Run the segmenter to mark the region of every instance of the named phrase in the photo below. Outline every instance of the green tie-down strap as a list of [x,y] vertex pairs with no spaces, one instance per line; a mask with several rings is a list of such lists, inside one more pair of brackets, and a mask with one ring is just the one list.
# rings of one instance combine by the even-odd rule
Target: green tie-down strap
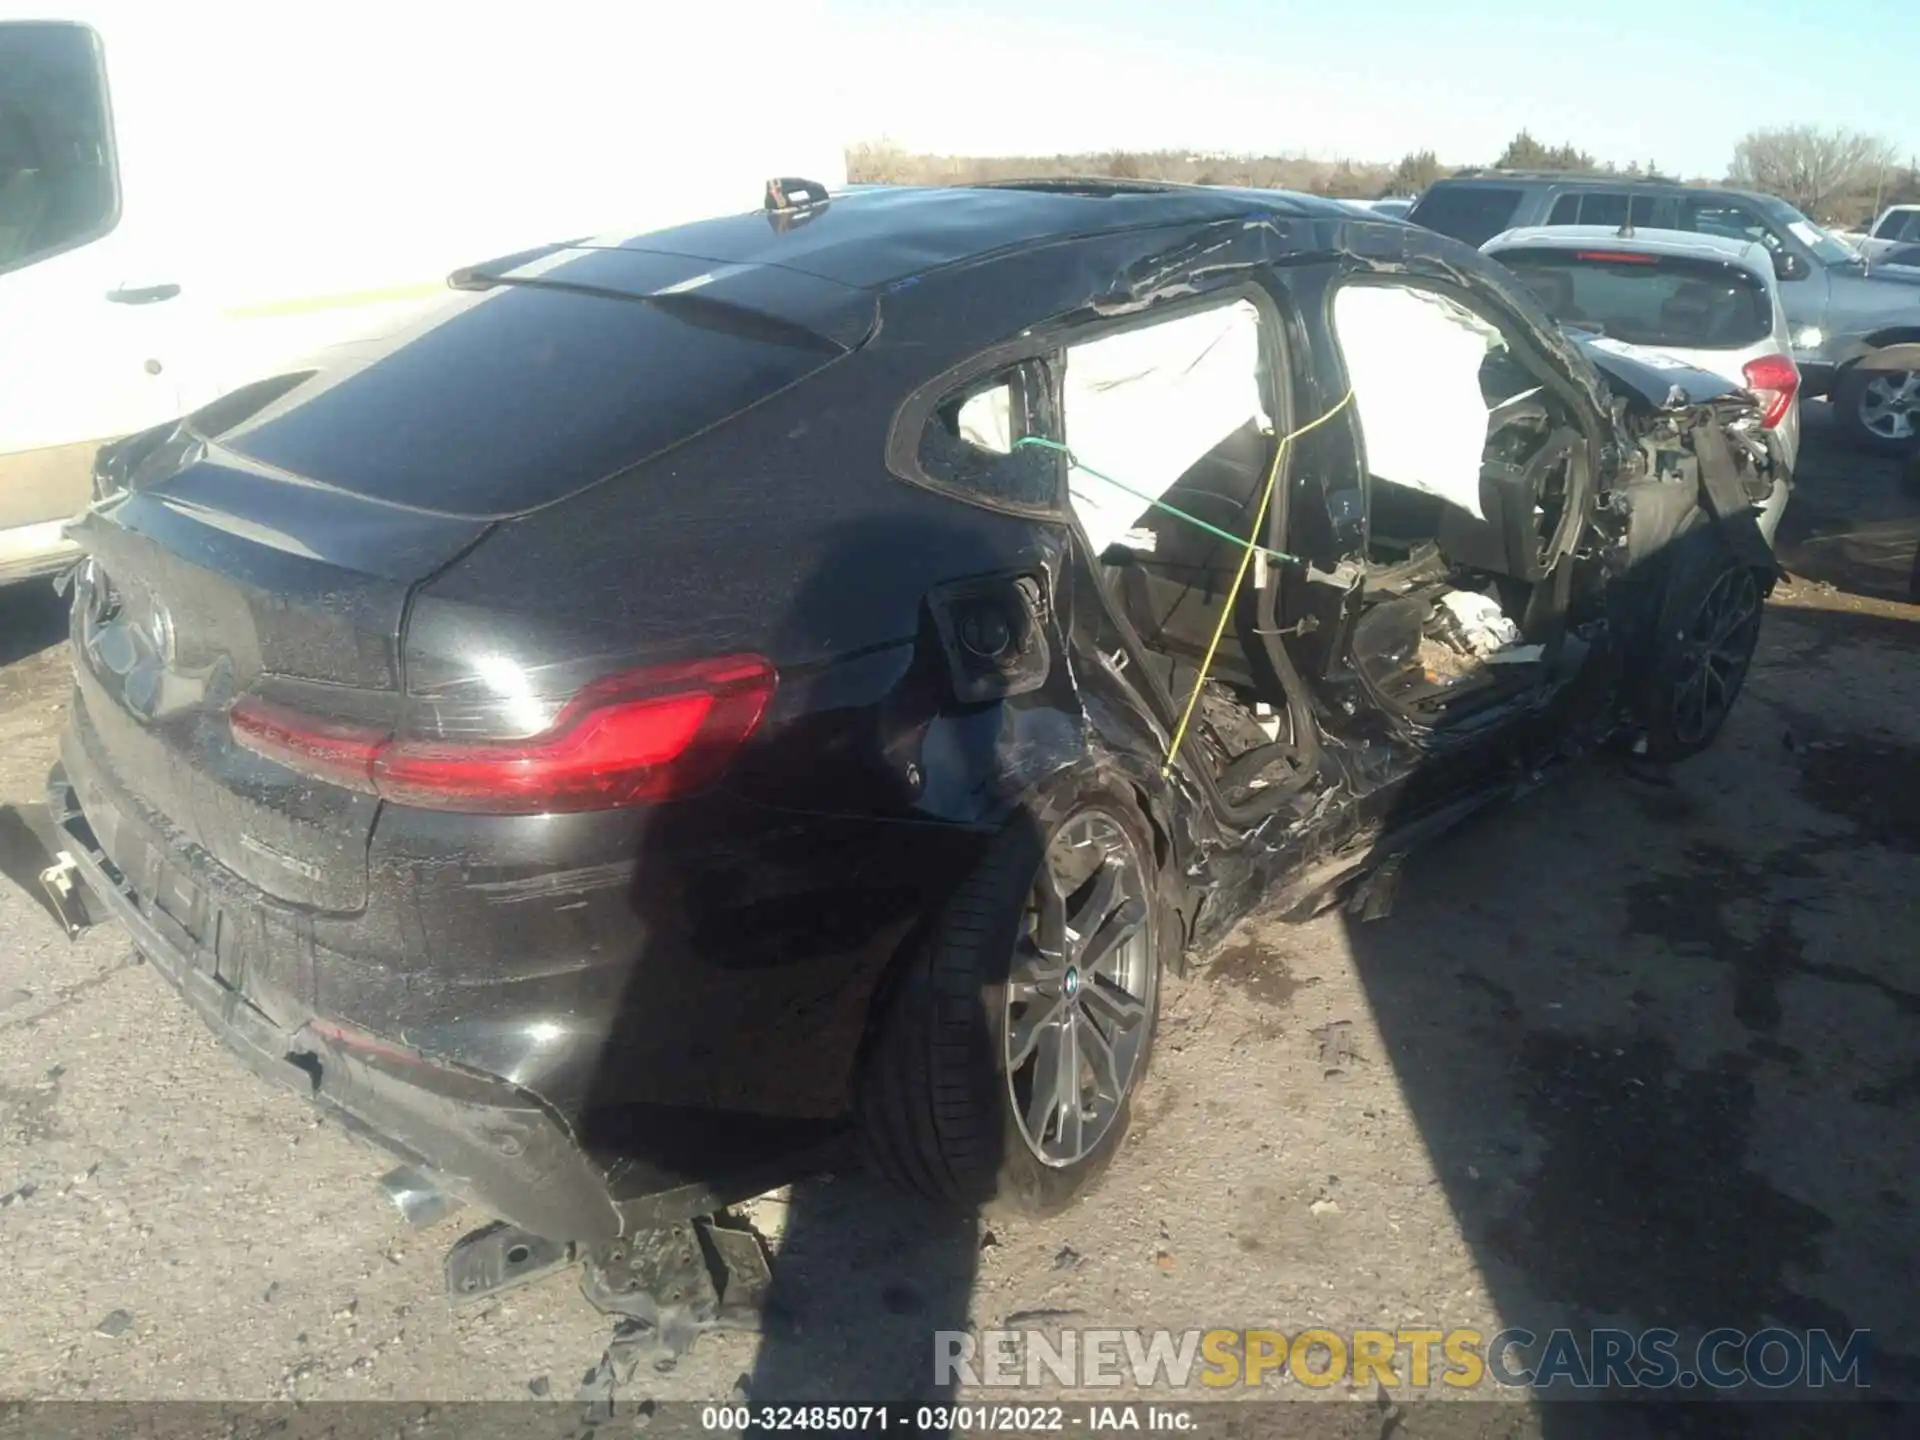
[[1091,476],[1154,508],[1158,509],[1238,547],[1259,552],[1274,560],[1285,563],[1304,564],[1304,560],[1287,552],[1256,544],[1201,519],[1165,501],[1136,489],[1079,461],[1067,445],[1046,438],[1030,436],[1016,441],[1014,448],[1032,446],[1064,454],[1070,467]]

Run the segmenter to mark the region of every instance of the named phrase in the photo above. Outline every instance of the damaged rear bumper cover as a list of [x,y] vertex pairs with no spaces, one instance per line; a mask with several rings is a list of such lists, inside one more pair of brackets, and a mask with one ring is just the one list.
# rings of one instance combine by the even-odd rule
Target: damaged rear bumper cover
[[432,1175],[449,1190],[540,1236],[593,1243],[615,1238],[628,1226],[602,1172],[537,1098],[504,1080],[437,1062],[314,1016],[290,1029],[277,1023],[216,976],[211,955],[190,953],[165,933],[100,846],[63,766],[56,765],[48,776],[47,808],[77,873],[104,909],[127,930],[142,957],[191,1003],[200,1016],[256,1074],[306,1096],[352,1132]]

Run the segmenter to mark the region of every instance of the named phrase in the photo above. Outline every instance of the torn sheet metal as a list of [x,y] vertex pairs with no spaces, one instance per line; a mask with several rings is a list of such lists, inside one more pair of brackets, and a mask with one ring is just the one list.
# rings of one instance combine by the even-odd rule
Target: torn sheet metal
[[1725,541],[1743,563],[1773,574],[1778,572],[1778,561],[1759,529],[1750,500],[1740,484],[1739,469],[1726,434],[1716,425],[1703,424],[1694,433],[1693,442],[1700,468],[1701,487]]
[[1391,915],[1400,880],[1405,851],[1389,856],[1356,885],[1347,905],[1347,911],[1364,923],[1384,919]]
[[1589,349],[1631,360],[1655,370],[1682,372],[1698,371],[1700,367],[1663,351],[1629,343],[1612,337],[1600,336],[1589,341]]
[[463,1236],[449,1251],[443,1264],[449,1299],[456,1303],[469,1303],[530,1282],[570,1266],[576,1257],[573,1243],[543,1237],[500,1220]]
[[1589,332],[1577,331],[1562,332],[1568,340],[1604,377],[1610,393],[1655,410],[1679,408],[1688,404],[1704,404],[1739,392],[1735,383],[1661,352],[1647,350]]

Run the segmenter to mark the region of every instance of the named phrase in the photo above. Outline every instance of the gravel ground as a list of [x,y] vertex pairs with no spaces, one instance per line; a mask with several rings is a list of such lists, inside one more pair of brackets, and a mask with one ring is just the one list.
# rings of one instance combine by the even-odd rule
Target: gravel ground
[[[1771,608],[1747,693],[1717,749],[1661,778],[1586,762],[1411,859],[1392,915],[1363,925],[1337,913],[1303,926],[1250,923],[1207,972],[1174,984],[1131,1140],[1096,1196],[1053,1222],[935,1225],[857,1173],[804,1184],[752,1207],[777,1248],[775,1333],[710,1336],[645,1390],[661,1399],[902,1399],[926,1392],[932,1330],[1023,1323],[1283,1329],[1597,1324],[1872,1329],[1881,1393],[1920,1394],[1920,1106],[1920,684],[1918,611],[1883,602],[1862,606],[1802,583]],[[0,1371],[0,1398],[493,1399],[568,1394],[604,1351],[610,1326],[562,1275],[460,1310],[445,1301],[439,1264],[461,1221],[407,1231],[373,1187],[386,1162],[245,1072],[105,927],[70,944],[26,890],[0,881]],[[65,660],[56,606],[38,592],[0,592],[0,869],[23,881],[37,865],[35,801],[62,714]],[[1851,472],[1809,500],[1826,522],[1872,485]],[[1519,1409],[1497,1434],[1567,1434]]]

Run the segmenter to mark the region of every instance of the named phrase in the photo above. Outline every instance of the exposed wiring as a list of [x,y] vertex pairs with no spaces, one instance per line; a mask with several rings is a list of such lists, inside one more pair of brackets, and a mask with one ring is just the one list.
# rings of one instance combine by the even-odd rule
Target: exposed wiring
[[[1166,760],[1162,768],[1162,777],[1170,777],[1181,744],[1188,729],[1219,645],[1256,547],[1248,541],[1245,545],[1234,579],[1225,595],[1219,618],[1180,720],[1169,742]],[[1279,439],[1251,529],[1252,534],[1262,533],[1272,496],[1276,488],[1290,442],[1308,433],[1339,414],[1355,397],[1350,388],[1338,402],[1320,416]]]
[[[1034,446],[1064,454],[1071,469],[1078,469],[1128,494],[1241,548],[1240,564],[1225,596],[1218,620],[1182,714],[1171,737],[1162,769],[1162,777],[1169,777],[1185,737],[1253,555],[1259,552],[1282,562],[1305,563],[1300,557],[1266,547],[1217,527],[1144,492],[1138,491],[1079,462],[1067,445],[1040,437],[1023,437],[1013,447]],[[1332,419],[1351,403],[1355,393],[1350,389],[1328,411],[1278,440],[1251,528],[1252,535],[1261,533],[1290,443]]]

